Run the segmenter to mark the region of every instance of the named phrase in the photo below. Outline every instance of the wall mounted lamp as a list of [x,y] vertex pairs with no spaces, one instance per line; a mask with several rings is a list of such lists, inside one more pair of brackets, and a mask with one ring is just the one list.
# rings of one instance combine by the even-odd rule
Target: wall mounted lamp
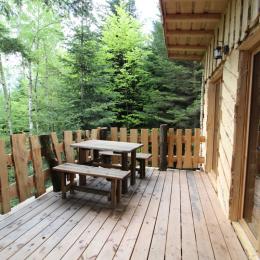
[[228,45],[224,45],[222,46],[218,45],[214,50],[214,58],[217,59],[215,60],[222,59],[224,53],[225,56],[226,55],[229,53],[229,47]]

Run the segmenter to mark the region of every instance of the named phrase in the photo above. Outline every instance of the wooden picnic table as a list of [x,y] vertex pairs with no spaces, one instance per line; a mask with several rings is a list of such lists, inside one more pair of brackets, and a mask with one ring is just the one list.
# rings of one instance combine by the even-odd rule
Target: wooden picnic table
[[[129,152],[131,154],[130,159],[131,163],[130,167],[131,173],[131,185],[134,185],[136,182],[136,153],[137,149],[143,146],[143,144],[123,142],[112,141],[96,140],[87,140],[89,141],[85,141],[77,143],[72,144],[71,146],[79,149],[79,163],[85,163],[83,159],[87,157],[83,155],[86,150],[93,150],[93,156],[94,161],[98,159],[99,155],[99,151],[112,151],[116,154],[117,153],[121,154],[121,169],[123,170],[127,170],[127,166],[128,156]],[[122,183],[122,193],[126,193],[128,189],[127,179],[125,179]],[[83,184],[85,180],[81,179],[81,184]]]

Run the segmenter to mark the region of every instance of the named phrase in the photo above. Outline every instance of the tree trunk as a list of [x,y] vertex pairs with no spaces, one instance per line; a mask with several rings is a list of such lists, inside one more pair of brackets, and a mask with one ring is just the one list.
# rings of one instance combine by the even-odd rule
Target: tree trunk
[[2,60],[1,53],[0,56],[0,76],[1,84],[3,89],[4,97],[4,105],[5,117],[6,123],[8,127],[8,131],[11,136],[13,134],[12,123],[11,105],[11,100],[10,95],[8,92],[8,87],[6,82],[5,77]]
[[28,111],[29,119],[28,117],[29,123],[29,129],[31,135],[33,131],[33,121],[32,108],[33,100],[32,102],[33,96],[33,88],[32,71],[32,65],[30,61],[29,63],[29,75],[28,80],[29,78],[28,93]]

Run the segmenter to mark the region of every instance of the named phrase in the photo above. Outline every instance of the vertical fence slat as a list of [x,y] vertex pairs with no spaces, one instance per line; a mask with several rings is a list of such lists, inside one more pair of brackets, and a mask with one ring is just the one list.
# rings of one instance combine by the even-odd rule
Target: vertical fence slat
[[176,151],[177,163],[176,168],[181,169],[182,167],[182,129],[177,129],[176,134]]
[[[142,146],[141,150],[143,153],[148,153],[149,149],[149,134],[148,129],[141,129],[141,143],[143,144],[143,148]],[[146,160],[145,164],[147,165],[148,163]]]
[[59,164],[62,164],[62,160],[61,153],[59,146],[59,144],[57,136],[58,135],[54,132],[52,132],[50,136],[51,136],[51,139],[55,155],[57,159]]
[[200,129],[196,128],[195,130],[194,139],[194,146],[193,163],[193,168],[198,168],[200,152],[200,133],[201,133]]
[[81,130],[77,130],[76,133],[76,141],[77,143],[82,141],[82,131]]
[[72,142],[73,144],[73,138],[72,131],[64,131],[64,149],[66,158],[66,162],[73,163],[75,162],[74,156],[74,152],[72,147],[71,146]]
[[183,168],[192,168],[192,155],[191,150],[192,146],[191,148],[192,138],[192,130],[190,129],[185,129],[185,153],[184,157],[185,157],[184,159]]
[[141,142],[143,145],[142,150],[141,148],[142,152],[147,153],[148,153],[148,129],[141,129]]
[[9,212],[11,209],[10,202],[10,198],[8,176],[8,172],[6,159],[5,150],[5,144],[3,140],[0,140],[0,183],[1,204],[1,211],[3,214]]
[[33,168],[34,168],[35,180],[36,192],[35,196],[38,197],[46,192],[45,183],[45,178],[43,173],[43,169],[41,153],[41,147],[38,136],[30,136],[30,143],[32,156]]
[[28,156],[29,152],[26,148],[26,136],[23,134],[16,134],[11,136],[12,150],[13,157],[14,161],[15,172],[16,180],[18,191],[20,201],[23,201],[27,199],[30,195],[30,191],[28,185]]
[[134,143],[138,143],[138,130],[136,129],[130,129],[130,142]]
[[[116,127],[111,127],[111,141],[118,141],[118,128]],[[115,164],[119,163],[119,158],[118,158],[114,156],[112,156],[112,163]]]
[[89,140],[90,138],[91,133],[90,130],[86,130],[85,133],[85,140]]
[[154,167],[158,167],[158,148],[159,150],[158,143],[158,130],[157,128],[153,128],[151,133],[152,147],[152,166]]
[[94,140],[98,140],[98,129],[92,129],[91,132],[91,139]]
[[127,142],[127,128],[120,128],[120,142]]
[[160,170],[165,171],[167,170],[167,138],[168,126],[167,124],[164,124],[160,125]]
[[169,128],[168,135],[168,167],[173,167],[174,165],[173,148],[174,150],[174,130],[173,128]]

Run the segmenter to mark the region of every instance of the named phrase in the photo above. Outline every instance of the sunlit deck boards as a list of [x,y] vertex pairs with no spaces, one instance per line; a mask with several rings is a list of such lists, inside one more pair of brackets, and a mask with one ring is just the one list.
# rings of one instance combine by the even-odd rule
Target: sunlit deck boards
[[[132,192],[122,198],[123,208],[114,211],[106,207],[106,198],[96,195],[78,193],[66,200],[61,200],[60,196],[51,192],[17,211],[0,221],[0,259],[70,259],[122,259],[222,259],[247,259],[231,226],[222,213],[219,203],[206,174],[198,172],[172,170],[161,172],[149,168],[147,174],[147,178],[138,182]],[[104,187],[106,184],[95,178],[92,185]]]

